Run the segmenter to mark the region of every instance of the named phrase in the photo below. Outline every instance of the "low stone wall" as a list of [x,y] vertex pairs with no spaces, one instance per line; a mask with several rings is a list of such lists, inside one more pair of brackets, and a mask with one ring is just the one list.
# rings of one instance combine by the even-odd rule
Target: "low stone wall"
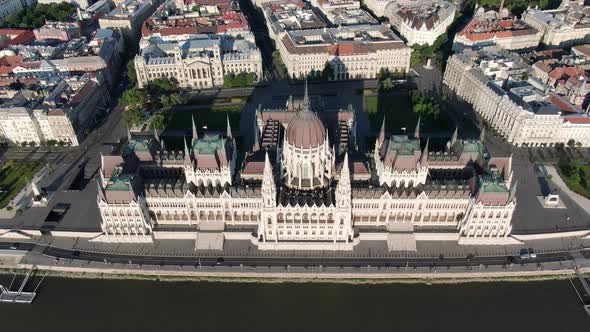
[[570,237],[576,237],[578,236],[583,237],[586,239],[590,237],[590,230],[579,230],[581,231],[559,232],[549,233],[527,234],[514,234],[510,236],[519,241],[539,240],[550,239],[556,239]]
[[195,240],[196,238],[197,233],[195,232],[184,232],[180,231],[176,232],[166,231],[154,231],[153,233],[153,237],[155,240],[172,239],[184,239]]
[[472,238],[460,237],[458,243],[461,245],[518,245],[524,243],[519,240],[512,237],[488,238]]
[[306,243],[298,242],[277,242],[279,243],[271,242],[260,242],[256,239],[252,239],[251,242],[258,247],[259,250],[317,250],[340,251],[352,251],[354,247],[358,242],[356,238],[356,242],[348,243],[314,243],[304,242]]
[[225,240],[250,240],[252,239],[252,235],[251,232],[223,232]]
[[[250,280],[275,280],[294,281],[298,280],[311,282],[316,281],[345,282],[366,282],[377,281],[423,279],[429,282],[435,280],[454,282],[461,282],[460,279],[477,281],[479,280],[521,278],[527,279],[532,278],[545,278],[574,275],[574,271],[570,269],[543,271],[513,271],[491,272],[451,273],[452,272],[420,273],[325,273],[320,272],[300,273],[274,272],[221,272],[199,271],[165,270],[140,269],[80,267],[45,265],[17,264],[19,266],[4,266],[0,268],[37,269],[72,274],[80,274],[80,277],[95,278],[123,278],[127,276],[166,277],[209,278],[221,278],[234,279],[238,282]],[[583,273],[590,273],[590,268],[584,267],[578,270]]]
[[[51,234],[56,237],[65,237],[86,238],[94,238],[99,236],[102,235],[102,232],[95,231],[95,232],[73,231],[52,231]],[[39,236],[41,235],[39,231]]]
[[387,241],[389,233],[385,232],[373,233],[365,233],[361,232],[360,234],[359,232],[359,240],[362,241]]
[[416,232],[414,234],[416,241],[458,241],[459,239],[459,233],[452,232],[446,233],[426,233]]

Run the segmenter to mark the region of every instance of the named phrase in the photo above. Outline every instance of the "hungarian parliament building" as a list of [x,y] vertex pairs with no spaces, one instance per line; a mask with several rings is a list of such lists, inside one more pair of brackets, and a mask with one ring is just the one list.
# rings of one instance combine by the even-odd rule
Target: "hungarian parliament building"
[[249,240],[261,250],[351,250],[362,241],[377,240],[386,241],[389,250],[415,250],[418,240],[451,239],[461,244],[503,244],[510,240],[511,222],[516,203],[511,157],[491,157],[481,139],[461,139],[457,129],[442,151],[433,151],[428,138],[421,137],[419,120],[413,135],[385,135],[385,118],[373,150],[367,153],[357,149],[356,113],[352,107],[328,111],[319,107],[322,103],[309,98],[306,84],[304,98],[290,98],[285,109],[257,109],[252,127],[254,142],[240,154],[228,119],[226,135],[197,132],[197,122],[193,118],[191,140],[185,138],[183,150],[169,150],[158,134],[129,138],[120,155],[102,156],[97,202],[100,210],[103,235],[95,240],[114,242],[148,242],[163,238],[196,239],[196,248],[221,249],[226,240]]

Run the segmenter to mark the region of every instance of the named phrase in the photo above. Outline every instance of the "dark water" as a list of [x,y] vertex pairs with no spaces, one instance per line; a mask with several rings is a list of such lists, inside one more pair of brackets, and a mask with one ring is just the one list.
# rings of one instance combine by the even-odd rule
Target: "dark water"
[[0,331],[192,331],[450,331],[590,331],[590,318],[585,313],[568,281],[557,281],[522,283],[479,283],[456,285],[404,285],[266,284],[207,283],[131,281],[46,279],[36,300],[33,305],[0,304]]

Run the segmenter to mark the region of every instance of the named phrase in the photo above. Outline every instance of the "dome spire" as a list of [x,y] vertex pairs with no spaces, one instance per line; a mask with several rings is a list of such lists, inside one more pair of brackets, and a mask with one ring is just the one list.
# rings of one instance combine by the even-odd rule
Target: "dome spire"
[[308,92],[308,87],[307,78],[305,81],[304,95],[302,111],[310,111],[310,104]]

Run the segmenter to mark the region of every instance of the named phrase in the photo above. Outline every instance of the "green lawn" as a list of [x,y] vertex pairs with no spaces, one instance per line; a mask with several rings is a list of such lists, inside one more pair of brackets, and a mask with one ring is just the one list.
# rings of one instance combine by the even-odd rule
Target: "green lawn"
[[587,198],[590,198],[590,164],[586,163],[582,163],[579,168],[577,172],[578,176],[572,176],[571,165],[559,165],[560,174],[567,185],[571,190]]
[[207,108],[190,110],[172,110],[172,117],[168,123],[167,130],[183,130],[190,131],[192,127],[191,118],[194,114],[195,122],[200,132],[203,126],[207,126],[208,130],[217,131],[224,131],[226,128],[226,114],[229,115],[230,122],[233,130],[237,130],[239,127],[240,113],[244,106],[212,106],[211,108]]
[[[373,131],[379,130],[384,116],[386,114],[386,131],[397,133],[403,133],[402,129],[404,126],[409,134],[413,133],[418,119],[418,115],[412,111],[411,101],[409,95],[405,94],[381,94],[374,96],[365,96],[364,98],[366,111]],[[449,118],[445,115],[441,113],[437,118],[422,118],[421,123],[421,130],[425,133],[429,131],[431,132],[450,131],[452,126]]]
[[43,166],[43,164],[37,163],[19,163],[12,161],[8,161],[0,170],[0,208],[6,207],[13,198],[18,194],[20,190],[32,180],[34,176]]

